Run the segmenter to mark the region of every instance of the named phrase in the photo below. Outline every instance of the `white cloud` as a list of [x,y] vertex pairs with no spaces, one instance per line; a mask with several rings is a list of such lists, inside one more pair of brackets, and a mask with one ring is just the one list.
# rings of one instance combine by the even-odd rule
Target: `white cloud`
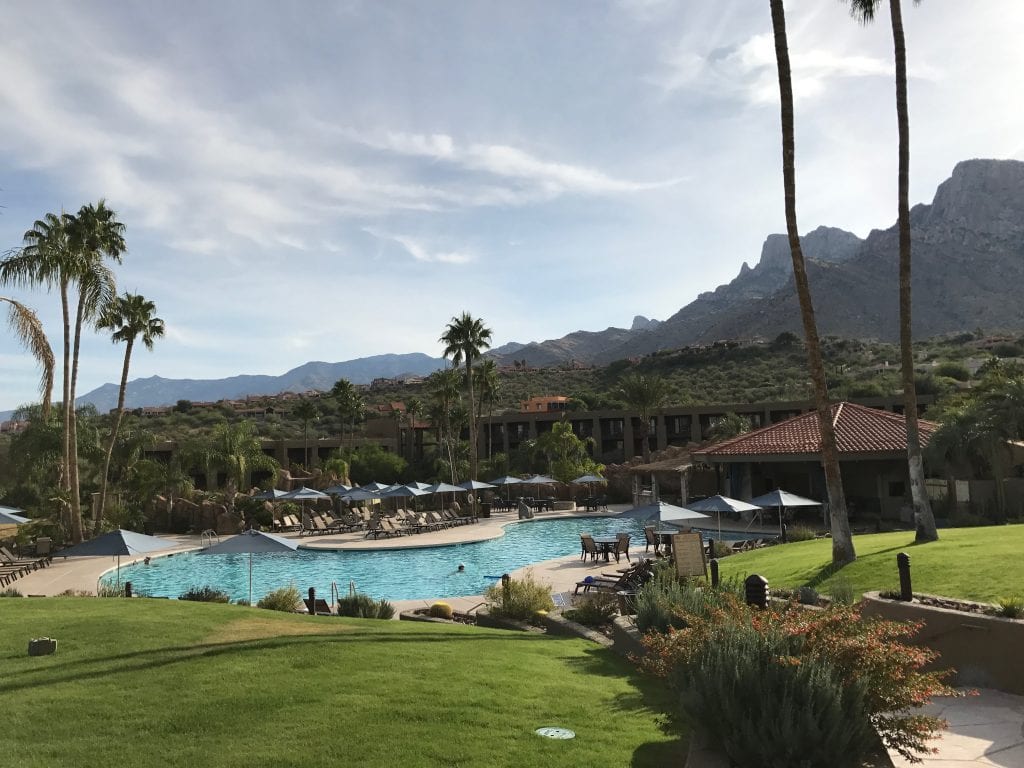
[[425,263],[464,264],[475,260],[475,255],[466,251],[454,251],[432,250],[419,241],[407,235],[387,233],[370,227],[363,227],[364,231],[381,240],[388,240],[399,244],[416,261]]

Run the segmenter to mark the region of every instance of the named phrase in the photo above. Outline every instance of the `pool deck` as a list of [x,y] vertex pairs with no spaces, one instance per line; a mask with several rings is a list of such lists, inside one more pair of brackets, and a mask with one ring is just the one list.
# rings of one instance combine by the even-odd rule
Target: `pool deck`
[[[937,752],[924,758],[923,767],[964,768],[978,766],[1024,767],[1024,697],[983,689],[977,695],[958,699],[937,699],[925,710],[949,720],[950,728],[932,743]],[[359,533],[301,537],[296,533],[283,535],[300,540],[302,548],[321,549],[381,550],[437,546],[486,540],[501,536],[503,526],[518,519],[513,512],[495,515],[478,523],[416,535],[375,541]],[[24,595],[53,596],[70,589],[95,592],[99,577],[114,568],[114,558],[100,557],[62,559],[58,555],[50,566],[23,577],[11,585]],[[550,584],[555,593],[571,592],[577,582],[590,575],[613,570],[623,564],[587,561],[575,554],[534,564],[512,573],[513,578],[530,570],[537,580]],[[457,597],[393,601],[397,612],[427,606],[440,599],[459,611],[470,611],[484,602],[481,595]],[[168,550],[152,553],[155,557],[200,548],[200,537],[189,535],[168,535]],[[752,537],[772,535],[771,528],[749,530],[724,523],[722,531],[748,534]],[[595,517],[594,513],[544,513],[540,518]],[[630,547],[633,557],[644,554],[644,544],[639,542]],[[900,768],[911,764],[892,754],[894,765]],[[141,561],[143,557],[123,557],[120,565]],[[606,515],[611,516],[628,508],[624,505],[611,508]]]

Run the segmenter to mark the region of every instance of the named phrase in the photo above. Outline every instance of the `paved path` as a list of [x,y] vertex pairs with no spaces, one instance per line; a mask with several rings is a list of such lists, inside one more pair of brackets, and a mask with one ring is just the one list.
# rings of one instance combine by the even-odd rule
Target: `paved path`
[[[922,768],[965,768],[977,766],[1012,768],[1024,768],[1024,698],[989,689],[978,689],[978,695],[961,698],[940,698],[933,701],[924,711],[945,718],[951,726],[931,743],[939,752],[924,758]],[[893,754],[894,765],[903,768],[915,765]]]

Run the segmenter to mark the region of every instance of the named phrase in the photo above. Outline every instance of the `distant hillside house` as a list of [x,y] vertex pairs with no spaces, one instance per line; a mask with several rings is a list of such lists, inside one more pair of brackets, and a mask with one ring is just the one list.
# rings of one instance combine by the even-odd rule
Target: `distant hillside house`
[[568,411],[570,398],[564,396],[537,396],[521,402],[520,413],[546,413]]

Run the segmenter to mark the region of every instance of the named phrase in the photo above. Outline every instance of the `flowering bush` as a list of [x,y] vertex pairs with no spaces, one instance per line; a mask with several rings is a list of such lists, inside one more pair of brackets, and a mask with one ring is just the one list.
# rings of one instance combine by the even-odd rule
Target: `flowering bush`
[[[788,638],[790,653],[786,658],[753,654],[753,660],[734,661],[734,665],[757,663],[762,675],[775,675],[779,664],[812,664],[817,671],[797,683],[823,686],[826,679],[843,687],[864,686],[863,696],[846,704],[862,707],[863,718],[877,730],[884,744],[910,760],[918,762],[917,754],[929,751],[925,741],[945,724],[938,718],[911,713],[936,695],[956,695],[944,681],[950,672],[921,672],[922,668],[938,656],[933,651],[909,645],[905,641],[921,628],[916,624],[863,619],[858,608],[840,605],[824,611],[807,611],[793,605],[762,611],[745,606],[734,594],[706,590],[712,595],[697,613],[679,609],[675,625],[683,628],[645,635],[643,642],[648,653],[639,663],[648,671],[663,678],[682,693],[692,688],[719,685],[706,677],[730,671],[708,662],[709,649],[730,644],[735,634],[752,631],[763,637]],[[772,678],[779,687],[797,682]],[[703,726],[706,721],[695,711]]]

